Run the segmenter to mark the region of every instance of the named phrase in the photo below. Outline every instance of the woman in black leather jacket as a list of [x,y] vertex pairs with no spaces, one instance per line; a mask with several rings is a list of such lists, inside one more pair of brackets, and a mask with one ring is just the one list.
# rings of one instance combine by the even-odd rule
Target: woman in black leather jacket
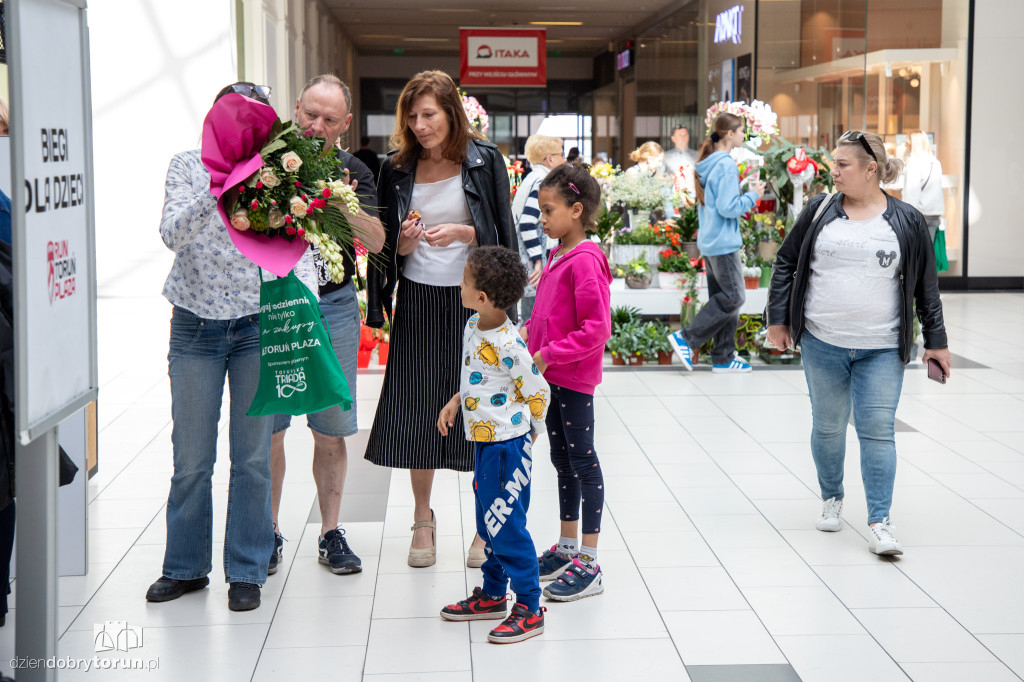
[[[367,325],[378,328],[391,313],[391,301],[397,285],[397,301],[391,332],[391,347],[382,390],[365,457],[377,465],[410,469],[414,496],[413,537],[407,562],[413,567],[431,566],[436,560],[436,524],[429,502],[435,469],[473,470],[473,447],[460,430],[442,438],[436,427],[437,416],[451,396],[459,391],[462,332],[471,312],[462,305],[459,285],[470,248],[492,244],[517,249],[512,227],[509,184],[505,161],[496,147],[471,128],[454,81],[445,73],[434,71],[419,73],[405,87],[399,99],[391,145],[398,148],[384,161],[377,185],[389,259],[382,268],[369,267]],[[478,537],[474,544],[481,564],[483,543]]]
[[923,216],[915,208],[886,194],[879,186],[897,179],[902,163],[887,156],[880,135],[852,131],[840,137],[831,174],[840,193],[816,197],[810,200],[780,249],[772,275],[767,313],[769,344],[782,350],[800,343],[813,414],[811,446],[824,505],[816,527],[824,532],[841,530],[846,429],[852,412],[861,450],[861,472],[867,500],[870,551],[882,555],[903,554],[889,516],[896,470],[895,417],[906,363],[910,363],[915,309],[921,323],[925,347],[923,361],[936,360],[948,377],[951,357],[947,345],[932,245]]

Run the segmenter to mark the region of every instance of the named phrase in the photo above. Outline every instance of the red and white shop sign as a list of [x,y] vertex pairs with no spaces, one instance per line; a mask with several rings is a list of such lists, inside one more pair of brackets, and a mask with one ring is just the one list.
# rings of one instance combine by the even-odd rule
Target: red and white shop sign
[[460,86],[546,86],[546,31],[542,29],[516,29],[460,28]]

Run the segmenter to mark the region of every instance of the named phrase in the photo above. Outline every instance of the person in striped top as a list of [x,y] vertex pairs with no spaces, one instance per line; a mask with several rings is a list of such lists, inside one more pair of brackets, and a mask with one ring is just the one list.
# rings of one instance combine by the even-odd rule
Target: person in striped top
[[520,312],[523,321],[530,318],[536,295],[536,286],[540,278],[546,253],[545,238],[540,229],[539,218],[538,189],[541,181],[552,168],[565,162],[563,139],[541,135],[531,135],[525,145],[525,154],[532,168],[518,188],[512,202],[512,214],[515,224],[520,256],[530,275],[528,284],[521,302]]

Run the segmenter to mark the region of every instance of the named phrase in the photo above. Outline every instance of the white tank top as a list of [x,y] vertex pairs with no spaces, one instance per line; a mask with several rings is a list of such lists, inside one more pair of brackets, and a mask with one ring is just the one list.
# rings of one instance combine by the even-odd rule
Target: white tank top
[[[430,183],[415,183],[409,209],[419,211],[425,231],[444,223],[469,225],[473,224],[460,173],[452,178]],[[418,283],[436,286],[458,286],[462,280],[464,268],[470,248],[468,244],[456,241],[446,247],[430,246],[424,238],[406,258],[403,271],[405,277]]]

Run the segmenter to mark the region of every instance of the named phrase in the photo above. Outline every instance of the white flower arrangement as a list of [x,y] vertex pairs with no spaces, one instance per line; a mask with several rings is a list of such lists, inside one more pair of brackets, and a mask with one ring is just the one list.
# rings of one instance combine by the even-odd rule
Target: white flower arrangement
[[718,114],[724,112],[741,117],[745,123],[745,138],[755,146],[759,146],[762,138],[767,138],[779,133],[778,116],[766,102],[755,100],[748,105],[744,102],[719,102],[711,106],[706,112],[705,121],[707,134],[710,134],[713,123]]
[[671,195],[672,180],[657,175],[653,176],[643,173],[621,173],[608,178],[607,200],[612,204],[620,202],[631,210],[651,210],[663,206],[667,198]]

